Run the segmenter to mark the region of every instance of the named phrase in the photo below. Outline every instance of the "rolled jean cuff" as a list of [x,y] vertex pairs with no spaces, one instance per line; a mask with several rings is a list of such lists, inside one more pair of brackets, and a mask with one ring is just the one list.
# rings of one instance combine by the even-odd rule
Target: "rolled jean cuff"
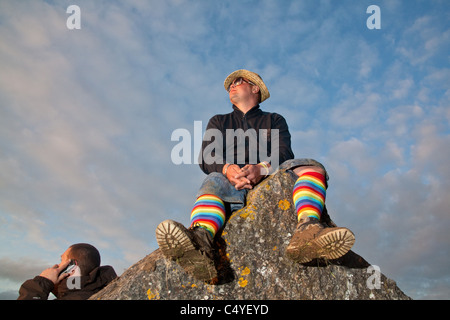
[[233,212],[240,209],[244,207],[246,202],[246,196],[248,192],[248,189],[235,190],[235,188],[222,173],[213,172],[209,174],[205,179],[196,196],[197,197],[207,194],[211,194],[216,196],[220,198],[221,200],[230,204],[231,210]]
[[279,166],[279,170],[292,170],[297,167],[304,166],[315,166],[319,167],[325,171],[325,177],[328,182],[329,178],[329,177],[327,172],[324,166],[319,162],[313,159],[306,158],[303,158],[299,159],[291,159],[284,162]]

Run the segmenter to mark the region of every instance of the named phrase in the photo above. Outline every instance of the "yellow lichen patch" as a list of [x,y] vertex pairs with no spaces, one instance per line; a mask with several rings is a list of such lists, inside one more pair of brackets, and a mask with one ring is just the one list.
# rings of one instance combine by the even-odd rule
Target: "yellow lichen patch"
[[255,216],[255,212],[256,208],[254,205],[247,205],[242,211],[242,213],[240,213],[240,217],[245,219],[247,218],[251,218],[249,219],[254,220]]
[[234,212],[230,217],[228,221],[230,221],[236,217],[238,215],[239,215],[242,210],[242,209],[239,210]]
[[183,285],[182,283],[181,287],[184,288],[185,288],[189,287],[194,288],[198,286],[194,283],[191,284],[191,282],[188,282],[187,285]]
[[288,200],[284,199],[279,201],[278,206],[281,210],[288,210],[290,207],[290,202]]
[[159,292],[155,290],[154,294],[151,289],[148,289],[147,294],[149,300],[159,300],[160,298]]
[[238,283],[240,287],[244,287],[247,286],[248,282],[248,280],[247,280],[242,277],[240,279],[239,277]]
[[277,246],[274,246],[273,251],[277,250]]
[[245,278],[248,278],[244,276],[248,276],[250,273],[250,269],[247,267],[241,266],[243,267],[239,267],[238,269],[240,272],[242,276],[242,277],[239,278],[238,281],[239,286],[243,288],[244,287],[248,285],[248,279]]
[[248,217],[249,213],[249,212],[245,210],[244,212],[240,214],[241,217],[245,219],[246,218]]
[[241,275],[246,275],[250,274],[250,269],[247,267],[246,267],[242,270]]

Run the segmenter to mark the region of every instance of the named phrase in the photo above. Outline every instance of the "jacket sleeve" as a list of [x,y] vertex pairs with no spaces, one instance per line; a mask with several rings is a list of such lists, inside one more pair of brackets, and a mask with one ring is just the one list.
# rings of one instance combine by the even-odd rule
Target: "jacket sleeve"
[[54,285],[52,281],[44,277],[36,276],[35,278],[25,281],[22,285],[19,290],[19,295],[18,300],[47,300],[50,292],[54,289]]
[[294,154],[291,148],[291,136],[288,127],[287,123],[284,117],[278,114],[273,114],[273,129],[279,129],[279,165],[288,160],[294,158]]
[[209,174],[215,172],[222,173],[223,166],[225,165],[224,152],[224,135],[221,128],[222,127],[221,122],[218,116],[215,116],[209,120],[204,137],[203,136],[202,147],[198,158],[199,160],[199,165],[201,169],[204,173]]

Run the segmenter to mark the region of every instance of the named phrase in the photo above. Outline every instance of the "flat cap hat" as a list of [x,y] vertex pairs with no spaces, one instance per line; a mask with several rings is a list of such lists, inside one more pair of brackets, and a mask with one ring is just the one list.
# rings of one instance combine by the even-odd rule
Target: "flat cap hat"
[[270,94],[265,84],[262,79],[258,74],[244,69],[240,69],[233,72],[225,79],[224,84],[225,89],[228,90],[233,81],[238,78],[241,77],[246,79],[258,86],[260,90],[261,94],[261,98],[260,103],[269,98]]

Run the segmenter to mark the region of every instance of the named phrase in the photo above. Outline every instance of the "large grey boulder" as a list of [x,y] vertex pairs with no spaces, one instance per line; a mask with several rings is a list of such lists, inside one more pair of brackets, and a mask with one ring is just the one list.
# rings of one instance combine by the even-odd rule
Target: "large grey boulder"
[[[187,274],[175,262],[165,259],[159,249],[153,252],[129,268],[118,278],[101,291],[94,295],[90,299],[190,299],[197,300],[284,299],[368,299],[410,299],[397,286],[395,282],[382,274],[361,257],[352,251],[337,260],[315,260],[305,265],[295,263],[286,258],[284,251],[296,226],[295,209],[292,202],[292,189],[296,178],[291,171],[279,171],[262,182],[248,194],[246,207],[231,215],[216,242],[219,254],[216,263],[220,277],[213,283],[200,282]],[[326,212],[323,219],[330,226],[335,225]]]

